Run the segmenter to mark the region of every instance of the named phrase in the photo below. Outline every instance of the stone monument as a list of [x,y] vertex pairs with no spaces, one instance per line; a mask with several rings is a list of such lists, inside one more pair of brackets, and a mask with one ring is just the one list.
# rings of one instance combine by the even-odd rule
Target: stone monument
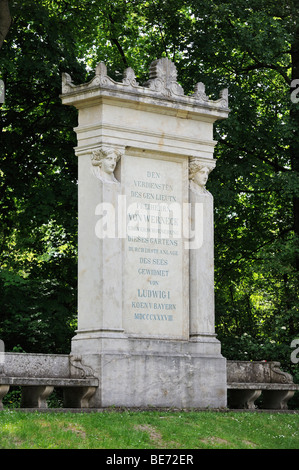
[[160,406],[165,407],[205,407],[216,408],[226,406],[226,361],[221,354],[221,346],[215,335],[214,320],[213,233],[213,197],[205,188],[208,176],[214,167],[213,150],[216,143],[213,139],[213,123],[228,116],[228,92],[224,89],[216,101],[208,100],[203,83],[198,83],[192,95],[186,96],[177,81],[176,66],[166,57],[153,62],[150,66],[149,79],[142,87],[137,82],[132,68],[125,69],[121,83],[109,78],[104,62],[97,65],[94,78],[87,84],[75,85],[68,74],[63,74],[61,99],[64,104],[73,106],[78,109],[77,141],[79,210],[78,231],[78,329],[72,341],[72,354],[82,356],[82,363],[90,367],[99,381],[99,386],[91,401],[91,407],[123,406],[134,407]]

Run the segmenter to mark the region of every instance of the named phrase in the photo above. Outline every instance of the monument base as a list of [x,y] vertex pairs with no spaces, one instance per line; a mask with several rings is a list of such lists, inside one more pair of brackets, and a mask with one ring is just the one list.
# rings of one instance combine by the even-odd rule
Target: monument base
[[193,340],[185,341],[131,338],[119,332],[90,332],[84,331],[74,337],[72,343],[72,354],[82,356],[82,364],[91,368],[94,374],[99,380],[100,386],[91,400],[90,406],[95,408],[115,406],[134,407],[164,407],[187,408],[217,408],[226,407],[227,403],[226,368],[226,359],[220,354],[220,343],[214,335],[204,335]]

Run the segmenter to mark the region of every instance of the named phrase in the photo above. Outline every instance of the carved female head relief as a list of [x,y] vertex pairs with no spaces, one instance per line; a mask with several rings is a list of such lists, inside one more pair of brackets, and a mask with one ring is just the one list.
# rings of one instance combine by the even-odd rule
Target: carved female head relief
[[191,157],[189,161],[189,176],[190,184],[191,188],[199,192],[205,192],[205,186],[208,180],[209,173],[214,169],[215,163],[210,163],[204,162],[199,158]]
[[117,163],[120,159],[122,155],[122,151],[113,147],[102,146],[92,152],[92,163],[95,176],[104,182],[117,183],[118,182],[114,175],[114,171]]

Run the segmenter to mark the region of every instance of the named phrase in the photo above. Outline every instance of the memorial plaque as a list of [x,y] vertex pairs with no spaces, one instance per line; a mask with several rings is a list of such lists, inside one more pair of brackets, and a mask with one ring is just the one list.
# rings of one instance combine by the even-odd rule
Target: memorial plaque
[[124,243],[124,328],[125,332],[142,336],[181,338],[188,338],[189,327],[188,314],[188,250],[184,248],[183,231],[183,225],[184,209],[188,200],[187,187],[187,159],[170,158],[159,156],[151,157],[125,155],[122,162],[122,184],[126,198],[127,220],[127,231]]

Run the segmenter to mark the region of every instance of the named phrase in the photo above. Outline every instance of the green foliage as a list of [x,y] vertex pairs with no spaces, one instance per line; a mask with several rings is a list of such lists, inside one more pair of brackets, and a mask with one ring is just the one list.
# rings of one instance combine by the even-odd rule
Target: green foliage
[[72,335],[76,310],[76,232],[77,228],[76,162],[71,148],[76,144],[72,127],[76,125],[76,116],[73,110],[62,106],[59,97],[61,86],[61,71],[67,69],[84,80],[86,71],[77,61],[71,43],[70,31],[65,31],[63,27],[41,2],[14,2],[14,22],[1,53],[2,76],[6,84],[6,99],[1,111],[1,169],[0,173],[1,209],[1,224],[0,233],[1,255],[0,287],[1,299],[1,317],[0,334],[9,350],[18,342],[26,351],[65,351]]
[[69,72],[75,83],[83,83],[93,76],[96,63],[104,60],[112,77],[119,81],[124,67],[133,66],[140,84],[146,80],[150,61],[165,55],[176,62],[180,81],[186,93],[191,93],[196,82],[203,81],[211,98],[217,98],[220,89],[228,87],[231,112],[228,119],[215,125],[217,167],[210,176],[208,187],[215,199],[215,257],[216,327],[227,359],[278,360],[296,376],[298,367],[290,363],[290,343],[299,333],[298,277],[299,259],[298,237],[299,189],[298,171],[299,125],[299,105],[290,103],[290,84],[292,79],[299,78],[298,3],[287,0],[278,3],[271,0],[229,0],[81,1],[12,1],[13,24],[0,53],[0,71],[6,85],[6,101],[1,110],[1,150],[0,185],[1,199],[0,254],[0,282],[1,310],[0,335],[9,350],[18,344],[27,351],[68,352],[76,321],[77,173],[73,148],[76,144],[73,128],[77,122],[76,112],[60,103],[61,72]]
[[11,387],[10,391],[8,393],[3,399],[3,404],[5,408],[6,406],[10,409],[20,408],[21,398],[21,387]]

